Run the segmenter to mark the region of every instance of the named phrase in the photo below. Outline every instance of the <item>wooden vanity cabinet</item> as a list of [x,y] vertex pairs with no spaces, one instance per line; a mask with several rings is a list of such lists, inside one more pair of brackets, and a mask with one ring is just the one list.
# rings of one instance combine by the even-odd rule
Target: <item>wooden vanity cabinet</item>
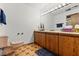
[[59,33],[55,32],[41,32],[35,31],[34,34],[35,43],[39,44],[40,46],[45,48],[54,53],[61,56],[79,56],[79,35],[77,34],[64,33],[58,32]]

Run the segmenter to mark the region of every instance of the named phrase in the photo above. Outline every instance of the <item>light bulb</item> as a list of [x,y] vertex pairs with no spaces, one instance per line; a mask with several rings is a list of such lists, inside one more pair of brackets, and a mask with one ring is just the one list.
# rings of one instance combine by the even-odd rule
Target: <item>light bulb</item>
[[59,7],[55,7],[54,10],[58,8]]
[[66,4],[67,3],[63,3],[62,6],[65,6]]
[[61,6],[62,5],[58,5],[59,9]]

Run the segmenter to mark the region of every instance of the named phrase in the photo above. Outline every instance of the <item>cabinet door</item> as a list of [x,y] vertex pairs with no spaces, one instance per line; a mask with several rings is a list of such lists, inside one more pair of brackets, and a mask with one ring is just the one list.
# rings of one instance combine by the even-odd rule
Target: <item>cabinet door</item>
[[60,35],[59,38],[59,55],[69,56],[73,56],[74,54],[74,38],[70,36],[66,35],[68,36],[64,35]]
[[46,48],[56,54],[58,54],[58,34],[52,33],[46,33]]
[[34,32],[34,42],[38,44],[39,44],[39,33],[38,32]]
[[63,45],[64,41],[63,43],[64,37],[60,36],[59,37],[59,55],[61,55],[62,57],[63,53]]
[[45,47],[45,33],[41,33],[43,32],[39,33],[39,45],[42,45],[40,46]]
[[79,37],[76,37],[74,38],[75,42],[75,56],[79,56]]
[[45,47],[45,33],[41,32],[35,32],[35,43],[39,44],[40,46]]

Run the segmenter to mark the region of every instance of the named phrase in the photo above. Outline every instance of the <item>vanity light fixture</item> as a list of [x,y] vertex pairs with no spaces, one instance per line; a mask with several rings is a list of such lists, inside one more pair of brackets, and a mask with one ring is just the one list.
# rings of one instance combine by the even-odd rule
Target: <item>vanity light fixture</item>
[[48,13],[52,13],[50,12],[54,13],[53,12],[62,8],[71,4],[72,3],[63,3],[59,4],[59,5],[52,9],[48,12],[41,14],[44,15]]
[[58,9],[58,7],[56,7],[52,10],[54,10]]
[[58,8],[61,8],[62,7],[61,3],[59,6],[58,4]]
[[63,3],[62,6],[65,6],[66,4],[67,3]]
[[58,6],[54,8],[55,9],[50,12],[53,12],[66,6],[72,3],[62,3],[64,4],[59,4]]

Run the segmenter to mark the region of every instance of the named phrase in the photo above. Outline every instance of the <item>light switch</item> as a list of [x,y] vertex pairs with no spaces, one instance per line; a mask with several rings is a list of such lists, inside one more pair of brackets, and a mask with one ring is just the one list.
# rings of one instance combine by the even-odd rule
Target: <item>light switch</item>
[[21,33],[22,36],[24,33]]
[[20,33],[17,33],[17,35],[20,35]]

